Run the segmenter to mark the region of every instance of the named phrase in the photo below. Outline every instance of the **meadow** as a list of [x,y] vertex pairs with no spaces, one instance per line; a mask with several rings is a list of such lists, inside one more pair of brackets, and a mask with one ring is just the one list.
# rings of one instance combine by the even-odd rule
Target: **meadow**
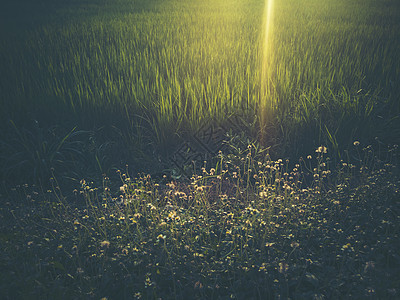
[[[137,157],[136,162],[142,168],[141,162],[168,157],[179,145],[179,138],[190,136],[203,124],[209,122],[223,124],[232,115],[239,116],[251,139],[259,139],[262,128],[265,136],[264,146],[270,146],[280,156],[297,156],[305,154],[322,143],[334,150],[347,147],[357,139],[369,144],[376,136],[388,143],[397,143],[399,135],[399,54],[398,5],[393,1],[346,2],[342,1],[280,1],[275,4],[273,29],[271,35],[272,51],[268,54],[271,88],[264,92],[261,85],[263,1],[90,1],[82,4],[74,2],[60,6],[47,21],[35,22],[35,17],[25,28],[6,31],[1,44],[1,99],[3,132],[12,132],[2,140],[11,140],[16,134],[8,120],[13,120],[18,128],[26,128],[37,140],[34,123],[44,132],[55,125],[64,124],[58,134],[61,141],[76,125],[76,130],[102,132],[97,139],[96,148],[106,148],[106,143],[123,144],[128,151],[123,156]],[[266,105],[265,120],[261,126],[260,104]],[[34,152],[41,146],[35,146],[27,152]]]
[[[259,0],[113,0],[59,1],[41,0],[36,3],[21,0],[9,2],[1,13],[0,30],[0,179],[1,273],[0,292],[7,298],[126,298],[255,298],[282,299],[396,298],[399,294],[399,197],[398,146],[400,139],[400,6],[396,0],[274,0],[269,35],[266,39],[266,2]],[[218,145],[201,140],[210,130]]]

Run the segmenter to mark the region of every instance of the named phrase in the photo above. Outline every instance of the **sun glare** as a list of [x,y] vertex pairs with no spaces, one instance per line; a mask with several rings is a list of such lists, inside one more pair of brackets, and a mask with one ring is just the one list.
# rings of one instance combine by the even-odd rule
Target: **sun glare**
[[263,32],[261,48],[262,47],[261,69],[260,100],[260,140],[263,145],[264,141],[265,135],[266,115],[267,111],[266,110],[267,101],[271,101],[271,99],[266,99],[272,95],[271,90],[272,75],[272,70],[271,66],[272,62],[272,54],[273,48],[271,35],[273,24],[273,4],[274,0],[265,0],[265,4],[263,16],[262,32]]

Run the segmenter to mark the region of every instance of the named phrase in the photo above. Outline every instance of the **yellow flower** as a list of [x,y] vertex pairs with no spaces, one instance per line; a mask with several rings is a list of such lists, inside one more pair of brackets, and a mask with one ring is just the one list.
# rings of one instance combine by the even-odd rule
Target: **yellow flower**
[[327,148],[325,146],[321,146],[314,152],[319,153],[327,153]]
[[172,219],[176,217],[176,211],[171,211],[168,216],[168,218]]
[[109,248],[110,244],[110,242],[106,240],[105,240],[101,242],[100,245],[102,248]]
[[157,240],[165,240],[166,238],[166,236],[161,234],[160,233],[157,237]]

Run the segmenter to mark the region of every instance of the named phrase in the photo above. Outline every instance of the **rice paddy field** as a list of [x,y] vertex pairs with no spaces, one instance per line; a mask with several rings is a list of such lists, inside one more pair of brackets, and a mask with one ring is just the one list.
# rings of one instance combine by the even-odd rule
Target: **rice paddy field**
[[0,268],[0,294],[6,299],[290,299],[397,299],[400,292],[399,218],[400,214],[399,144],[400,140],[400,3],[396,0],[125,0],[7,1],[0,13]]

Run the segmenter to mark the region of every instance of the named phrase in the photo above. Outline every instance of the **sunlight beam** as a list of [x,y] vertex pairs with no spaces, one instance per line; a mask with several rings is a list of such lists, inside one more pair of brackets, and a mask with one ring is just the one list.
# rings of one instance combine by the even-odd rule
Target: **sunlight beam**
[[265,141],[266,113],[267,115],[267,101],[272,101],[272,99],[266,99],[272,96],[271,90],[272,76],[272,53],[273,49],[272,44],[272,33],[271,35],[273,24],[273,4],[274,0],[265,0],[264,12],[263,14],[262,35],[261,54],[262,52],[261,65],[261,77],[259,105],[260,109],[260,141],[263,145]]

